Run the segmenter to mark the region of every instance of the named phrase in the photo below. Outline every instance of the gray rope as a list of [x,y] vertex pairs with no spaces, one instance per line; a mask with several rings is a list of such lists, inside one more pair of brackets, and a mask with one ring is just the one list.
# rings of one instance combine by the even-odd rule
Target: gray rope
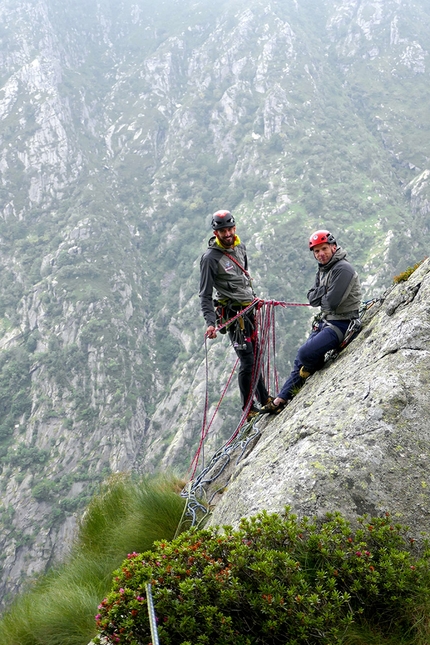
[[[232,453],[239,448],[241,449],[236,461],[236,465],[240,462],[249,444],[261,434],[261,432],[253,419],[252,421],[245,424],[242,428],[234,441],[223,445],[213,456],[210,462],[199,474],[195,479],[191,481],[185,489],[181,492],[181,496],[187,498],[187,509],[185,515],[191,519],[191,527],[197,524],[199,515],[206,517],[210,512],[209,507],[213,499],[218,492],[222,490],[223,486],[214,491],[209,500],[207,500],[205,487],[218,479],[224,471],[231,461]],[[217,464],[221,465],[213,475],[209,474]],[[206,500],[206,504],[203,503],[199,500]]]

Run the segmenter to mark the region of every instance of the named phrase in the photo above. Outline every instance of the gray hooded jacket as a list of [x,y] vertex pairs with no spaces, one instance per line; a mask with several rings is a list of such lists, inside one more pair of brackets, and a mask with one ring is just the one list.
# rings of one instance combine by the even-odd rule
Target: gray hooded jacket
[[307,295],[310,305],[315,307],[320,306],[323,317],[327,320],[344,320],[358,317],[362,296],[359,278],[357,273],[352,266],[346,259],[347,253],[339,246],[330,261],[325,265],[320,265],[316,275],[314,286],[309,291]]

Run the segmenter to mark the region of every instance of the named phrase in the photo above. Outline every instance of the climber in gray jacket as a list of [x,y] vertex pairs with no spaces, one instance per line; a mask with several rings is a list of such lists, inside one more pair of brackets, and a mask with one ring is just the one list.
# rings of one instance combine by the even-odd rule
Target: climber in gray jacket
[[[219,210],[212,216],[212,228],[214,232],[208,243],[208,248],[201,258],[200,265],[200,289],[199,293],[202,312],[207,325],[206,336],[211,339],[216,338],[217,320],[213,297],[214,289],[216,294],[216,305],[223,321],[230,319],[253,302],[255,297],[248,269],[246,248],[237,235],[235,221],[231,213],[226,210]],[[242,409],[249,408],[247,421],[260,411],[249,400],[254,389],[258,401],[263,405],[272,400],[269,396],[261,374],[254,374],[254,362],[257,341],[254,315],[251,309],[228,326],[229,337],[240,362],[238,379],[242,405]]]
[[358,318],[361,299],[361,289],[358,275],[346,258],[346,252],[338,246],[333,235],[328,230],[319,230],[312,234],[309,241],[309,247],[319,265],[314,284],[307,294],[309,304],[314,307],[321,307],[320,314],[307,341],[299,348],[292,371],[276,398],[263,407],[261,411],[274,414],[279,413],[292,398],[308,377],[323,366],[325,353],[339,347],[352,320]]

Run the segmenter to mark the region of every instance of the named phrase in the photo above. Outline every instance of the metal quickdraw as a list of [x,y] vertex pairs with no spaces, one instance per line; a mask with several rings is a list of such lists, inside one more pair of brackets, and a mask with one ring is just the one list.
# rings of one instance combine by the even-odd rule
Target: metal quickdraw
[[[232,343],[234,348],[238,350],[243,350],[247,349],[247,343],[250,343],[255,337],[256,331],[254,323],[254,317],[251,313],[254,309],[252,308],[239,316],[235,322],[232,334]],[[237,308],[233,305],[228,312],[234,314]],[[248,330],[249,336],[246,336],[247,327],[245,321],[248,323]]]
[[356,318],[351,320],[349,325],[347,329],[343,340],[340,345],[340,349],[342,349],[358,335],[362,328],[362,324],[360,318]]
[[216,316],[216,327],[219,328],[219,333],[223,334],[227,334],[227,327],[223,325],[226,321],[228,317],[225,305],[224,305],[217,300],[213,300],[214,307]]
[[247,348],[247,340],[245,337],[245,326],[243,316],[241,316],[237,319],[233,335],[232,342],[234,349],[243,350]]
[[315,315],[312,321],[312,331],[317,332],[315,331],[319,331],[320,327],[320,324],[322,320],[322,315],[323,314],[319,313]]

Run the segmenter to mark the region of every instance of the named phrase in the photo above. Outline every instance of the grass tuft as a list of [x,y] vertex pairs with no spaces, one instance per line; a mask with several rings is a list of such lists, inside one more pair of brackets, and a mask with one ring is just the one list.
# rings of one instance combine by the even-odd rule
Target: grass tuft
[[125,475],[115,475],[108,480],[90,503],[79,524],[79,529],[68,560],[37,579],[24,593],[19,596],[0,621],[0,645],[86,645],[96,634],[95,616],[99,604],[111,587],[113,573],[129,553],[146,551],[151,549],[155,540],[172,540],[182,516],[185,500],[178,495],[183,483],[172,476],[147,477],[138,479]]

